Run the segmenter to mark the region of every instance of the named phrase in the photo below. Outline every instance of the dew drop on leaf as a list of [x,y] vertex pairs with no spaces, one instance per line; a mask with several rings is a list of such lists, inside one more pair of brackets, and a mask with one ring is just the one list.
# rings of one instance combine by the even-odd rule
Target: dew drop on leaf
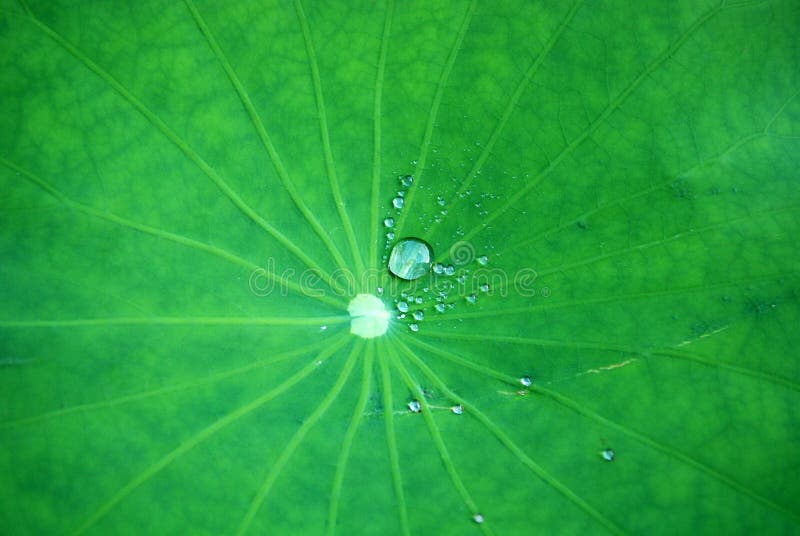
[[390,228],[394,227],[395,223],[395,222],[394,218],[390,217],[386,217],[383,222],[385,227]]
[[408,312],[409,308],[409,307],[408,303],[404,301],[399,301],[396,306],[398,310],[402,313]]
[[418,321],[422,321],[424,318],[424,312],[420,310],[416,310],[412,315],[414,319]]
[[601,452],[603,459],[609,462],[613,461],[615,457],[615,453],[612,448],[607,448]]
[[399,196],[394,198],[392,202],[393,206],[397,209],[402,209],[404,205],[404,201],[403,197]]
[[407,188],[411,186],[413,182],[414,179],[412,175],[406,175],[400,178],[400,180],[403,187]]
[[444,265],[440,263],[435,263],[432,268],[433,272],[438,275],[442,274],[444,271]]
[[478,257],[477,260],[479,264],[484,266],[488,264],[488,256],[486,255],[482,255]]
[[476,294],[473,293],[466,297],[466,301],[471,304],[472,304],[476,303],[477,298]]
[[463,414],[464,409],[462,405],[458,403],[458,405],[453,406],[450,408],[453,414],[459,415]]
[[449,265],[444,268],[444,274],[450,276],[455,274],[455,268],[453,265]]
[[420,413],[421,411],[421,406],[420,402],[416,400],[413,400],[408,403],[409,410],[415,413]]
[[529,376],[525,376],[520,379],[520,383],[525,387],[530,387],[532,384],[532,378]]
[[435,306],[435,310],[440,313],[441,313],[445,312],[446,308],[446,305],[443,303],[437,303]]
[[397,242],[391,252],[389,260],[388,267],[392,274],[404,280],[412,280],[417,279],[427,274],[430,269],[433,256],[431,246],[423,240],[415,238],[406,238]]
[[419,326],[417,323],[413,323],[409,325],[409,329],[413,332],[418,332],[419,330]]

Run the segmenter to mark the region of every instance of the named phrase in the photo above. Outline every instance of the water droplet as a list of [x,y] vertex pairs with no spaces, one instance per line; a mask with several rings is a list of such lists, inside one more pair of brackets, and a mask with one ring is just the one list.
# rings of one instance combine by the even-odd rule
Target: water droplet
[[441,206],[445,206],[445,202],[444,198],[440,195],[438,195],[437,198],[437,204]]
[[445,304],[443,303],[437,303],[435,306],[435,310],[440,313],[441,313],[445,312],[446,308]]
[[394,198],[392,202],[393,206],[397,209],[402,209],[404,205],[404,198],[399,196]]
[[466,282],[467,278],[466,274],[462,274],[456,278],[456,280],[459,284],[463,284]]
[[521,378],[520,379],[520,383],[525,387],[530,387],[532,384],[532,378],[529,376],[525,376]]
[[321,332],[322,331],[326,331],[327,329],[327,325],[324,325],[320,327]]
[[422,304],[423,302],[423,298],[421,296],[417,296],[414,301],[418,304]]
[[471,304],[472,304],[476,303],[477,298],[476,294],[473,293],[466,297],[466,301]]
[[382,295],[384,291],[383,287],[378,287],[377,286],[376,291],[378,295]]
[[416,323],[412,323],[409,325],[409,329],[413,332],[418,332],[419,330],[419,325]]
[[484,521],[484,517],[482,514],[478,513],[477,513],[473,515],[473,521],[478,524],[482,524]]
[[486,282],[479,287],[481,292],[485,292],[484,293],[488,292],[490,288],[488,284]]
[[414,179],[412,175],[406,175],[402,177],[401,177],[400,181],[403,187],[407,188],[411,186],[413,182]]
[[400,301],[396,304],[397,310],[403,313],[408,312],[409,308],[408,303],[404,301]]
[[488,264],[488,256],[486,255],[482,255],[478,257],[477,260],[480,265],[484,265],[484,266]]
[[432,267],[433,272],[438,275],[438,274],[442,274],[444,271],[444,266],[440,263],[434,263]]
[[424,312],[420,310],[416,310],[412,315],[415,320],[420,321],[424,319]]
[[458,403],[458,405],[453,406],[450,408],[453,413],[457,415],[459,415],[463,414],[464,409],[462,405]]
[[389,270],[396,276],[402,279],[409,280],[417,279],[427,274],[430,271],[433,254],[430,245],[420,239],[412,238],[403,239],[396,243],[391,253],[388,265]]
[[615,459],[615,454],[614,450],[610,448],[605,448],[607,449],[603,450],[601,454],[604,460],[611,462]]
[[413,400],[408,403],[408,407],[410,411],[416,413],[420,413],[422,409],[421,406],[420,402],[416,400]]
[[395,222],[394,218],[390,217],[386,217],[383,222],[385,227],[390,228],[394,227],[395,223]]
[[395,233],[390,231],[391,232],[387,232],[386,236],[387,240],[389,240],[390,241],[395,239]]
[[449,265],[445,267],[444,270],[445,275],[446,275],[450,276],[455,274],[455,268],[453,265]]

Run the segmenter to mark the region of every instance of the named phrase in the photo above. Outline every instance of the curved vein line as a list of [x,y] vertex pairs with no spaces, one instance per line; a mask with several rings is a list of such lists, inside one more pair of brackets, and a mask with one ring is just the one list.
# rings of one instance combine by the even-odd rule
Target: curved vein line
[[253,362],[243,366],[226,370],[195,381],[122,396],[102,401],[82,404],[67,407],[57,410],[15,420],[0,422],[0,428],[13,427],[31,424],[75,413],[87,413],[91,411],[110,408],[137,401],[196,388],[242,374],[257,368],[289,359],[293,357],[315,351],[331,344],[331,340],[323,340],[295,350],[284,352],[262,359]]
[[373,162],[371,192],[370,254],[370,272],[375,273],[379,265],[378,240],[380,196],[381,150],[381,119],[382,95],[384,80],[388,41],[390,35],[394,6],[394,0],[388,0],[387,5],[383,32],[380,45],[378,64],[375,82],[373,113]]
[[400,467],[394,423],[391,376],[387,359],[387,345],[382,337],[378,342],[378,348],[379,352],[378,359],[381,372],[381,387],[383,394],[383,409],[387,443],[393,483],[399,514],[401,531],[404,536],[411,536],[408,520],[407,507],[403,489],[401,468]]
[[440,356],[463,367],[471,369],[490,377],[512,385],[519,385],[519,378],[503,373],[497,371],[489,367],[475,363],[469,360],[450,352],[441,349],[421,341],[413,337],[407,337],[405,340],[413,345],[418,347],[426,351]]
[[489,215],[478,225],[473,228],[460,239],[467,242],[502,215],[543,180],[560,165],[561,161],[567,157],[602,125],[627,99],[641,84],[667,60],[674,55],[693,34],[710,19],[722,10],[722,5],[718,5],[700,17],[682,33],[676,41],[665,49],[625,88],[587,128],[568,145],[544,168],[526,185],[513,195],[500,208]]
[[537,305],[521,307],[515,307],[459,313],[450,313],[436,317],[437,322],[444,322],[468,319],[532,313],[565,307],[570,307],[622,302],[639,299],[678,295],[686,293],[725,289],[742,285],[775,280],[790,277],[797,277],[800,273],[795,272],[786,272],[714,284],[703,284],[656,291],[630,293],[626,294],[617,294],[611,297],[569,301],[541,303]]
[[570,270],[575,268],[602,261],[618,256],[667,244],[687,237],[696,236],[704,232],[720,229],[736,223],[757,217],[795,211],[800,207],[796,206],[788,206],[768,210],[749,213],[744,215],[701,227],[690,229],[665,238],[648,242],[579,260],[563,264],[556,267],[545,269],[537,272],[539,277]]
[[30,16],[29,20],[50,38],[83,64],[105,82],[127,101],[195,164],[241,212],[284,246],[309,267],[318,272],[328,285],[332,288],[342,291],[337,282],[299,247],[294,242],[259,215],[229,186],[222,176],[191,148],[188,143],[169,127],[141,101],[128,90],[110,74],[89,58],[59,34],[34,16]]
[[[527,468],[537,476],[541,481],[550,486],[614,534],[622,534],[626,533],[612,521],[584,500],[567,486],[561,482],[533,460],[503,432],[501,428],[473,405],[449,389],[442,379],[401,341],[397,341],[401,349],[414,363],[437,387],[444,394],[453,401],[458,401],[464,408],[466,413],[475,417]],[[411,337],[405,337],[405,340],[412,341]],[[423,396],[420,401],[425,401]]]
[[568,13],[536,59],[528,69],[514,91],[500,119],[478,158],[453,199],[458,199],[470,186],[488,158],[494,146],[518,105],[519,101],[530,82],[552,50],[582,5],[584,0],[576,0]]
[[480,335],[441,332],[426,330],[425,334],[432,337],[468,341],[492,341],[548,347],[564,347],[576,349],[590,349],[617,352],[641,356],[645,358],[654,355],[690,360],[702,364],[734,373],[749,376],[783,386],[792,390],[800,391],[800,385],[788,379],[771,373],[749,369],[721,361],[716,361],[693,354],[669,349],[654,349],[646,350],[623,345],[580,341],[568,341],[484,334]]
[[224,428],[252,412],[283,393],[309,375],[319,367],[320,361],[323,362],[342,347],[349,337],[343,335],[339,343],[331,346],[322,352],[307,365],[276,387],[245,405],[228,413],[186,440],[177,447],[146,468],[121,488],[86,519],[74,533],[79,534],[84,533],[93,526],[111,510],[137,488],[143,484],[173,462]]
[[581,415],[630,437],[641,444],[659,451],[701,472],[759,503],[800,522],[800,516],[784,507],[757,493],[735,480],[702,463],[670,446],[661,443],[635,431],[617,422],[604,417],[590,409],[583,404],[554,391],[537,386],[532,386],[530,391],[546,396],[561,405]]
[[308,417],[283,449],[278,458],[271,467],[262,485],[253,499],[237,530],[237,534],[244,534],[248,529],[266,497],[285,466],[308,432],[329,408],[338,396],[349,378],[359,353],[363,347],[363,339],[359,338],[354,345],[337,380],[323,400]]
[[351,317],[344,315],[337,316],[307,317],[174,317],[163,316],[143,317],[118,317],[51,320],[0,320],[0,328],[36,328],[69,327],[122,326],[219,326],[236,325],[245,326],[249,325],[260,326],[317,326],[321,324],[339,324],[349,322]]
[[335,533],[341,493],[344,478],[354,439],[359,427],[368,401],[371,389],[371,380],[375,348],[374,340],[370,342],[366,349],[363,367],[361,388],[359,398],[352,415],[342,445],[336,468],[329,505],[327,534],[331,536]]
[[303,201],[280,158],[255,107],[252,102],[247,91],[210,30],[192,0],[184,0],[196,24],[205,38],[235,89],[263,145],[267,151],[278,175],[289,196],[322,241],[341,269],[347,272],[347,266],[343,258],[330,237],[330,233],[326,232],[308,207]]
[[593,215],[640,198],[657,191],[673,183],[679,178],[688,175],[697,169],[722,160],[728,154],[750,141],[766,136],[762,131],[746,136],[734,143],[725,150],[696,164],[672,177],[660,182],[651,185],[639,191],[605,204],[597,206],[562,224],[539,233],[516,244],[515,247],[524,248],[567,228],[575,225],[580,221],[585,220]]
[[444,92],[457,56],[461,49],[475,11],[477,7],[477,0],[472,0],[467,8],[455,39],[450,50],[438,82],[429,114],[420,149],[420,153],[414,173],[414,180],[405,196],[405,207],[399,215],[397,225],[397,235],[402,237],[402,231],[415,196],[418,184],[422,176],[430,149],[433,132]]
[[[319,72],[317,58],[308,21],[300,0],[296,0],[295,4],[298,17],[302,31],[313,82],[321,133],[325,163],[331,189],[340,219],[344,227],[358,272],[364,274],[364,265],[351,220],[345,208],[345,203],[342,197],[340,186],[334,163],[327,120],[327,113],[322,90],[321,78]],[[315,229],[319,226],[319,233],[321,237],[329,243],[328,245],[343,270],[347,271],[346,263],[330,238],[330,233],[326,233],[317,222]],[[309,210],[306,218],[313,218]]]
[[[434,420],[429,406],[426,399],[419,386],[402,363],[394,349],[391,345],[387,345],[388,355],[392,363],[400,374],[409,390],[415,394],[421,406],[421,412],[428,428],[430,434],[437,448],[441,460],[454,486],[462,498],[471,515],[480,514],[480,510],[467,489],[457,471],[439,429]],[[487,525],[483,522],[479,527],[486,533],[491,533]],[[403,344],[395,338],[394,343]]]
[[315,299],[339,309],[347,306],[342,301],[325,295],[320,296],[310,292],[295,282],[278,278],[275,274],[228,251],[178,234],[144,224],[107,212],[101,211],[95,208],[73,200],[39,177],[17,165],[4,157],[0,156],[0,163],[20,174],[68,207],[88,215],[165,240],[171,241],[196,250],[211,254],[247,269],[252,273],[256,271],[274,283],[285,286],[298,294]]

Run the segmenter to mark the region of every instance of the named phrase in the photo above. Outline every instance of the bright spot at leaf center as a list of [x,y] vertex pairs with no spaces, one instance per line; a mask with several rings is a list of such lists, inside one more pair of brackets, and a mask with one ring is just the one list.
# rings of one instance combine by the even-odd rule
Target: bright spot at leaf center
[[348,306],[348,311],[351,317],[351,333],[366,338],[374,338],[382,335],[387,331],[391,315],[380,299],[373,295],[367,294],[359,294],[353,298]]

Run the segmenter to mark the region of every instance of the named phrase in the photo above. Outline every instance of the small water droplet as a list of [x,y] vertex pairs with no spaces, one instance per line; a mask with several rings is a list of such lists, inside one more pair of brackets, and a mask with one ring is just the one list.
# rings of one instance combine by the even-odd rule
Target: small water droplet
[[384,291],[383,287],[378,287],[377,286],[376,291],[378,295],[382,295]]
[[452,265],[447,265],[444,269],[444,274],[450,276],[455,274],[455,267]]
[[392,202],[393,206],[397,209],[402,209],[404,205],[404,198],[399,196],[394,198]]
[[490,288],[488,284],[486,282],[479,287],[481,292],[485,292],[484,293],[488,292]]
[[418,321],[422,321],[424,318],[424,312],[420,310],[416,310],[412,315],[414,319]]
[[440,313],[441,313],[445,312],[446,308],[445,304],[443,303],[437,303],[435,306],[435,310]]
[[444,268],[443,264],[439,263],[435,263],[432,267],[433,272],[438,275],[443,273],[444,272]]
[[463,284],[466,282],[467,278],[466,274],[462,274],[456,278],[456,280],[459,284]]
[[388,217],[384,219],[383,223],[385,227],[390,228],[394,227],[395,223],[395,222],[394,218],[390,217]]
[[440,195],[438,195],[437,198],[437,204],[441,206],[445,206],[445,199]]
[[472,304],[476,303],[477,298],[476,294],[473,293],[466,297],[466,301],[471,304]]
[[321,332],[322,331],[326,331],[327,329],[327,325],[324,325],[320,327]]
[[484,265],[484,266],[488,264],[488,256],[486,255],[482,255],[478,257],[477,260],[480,265]]
[[423,302],[423,298],[421,296],[417,296],[414,301],[416,302],[414,303],[421,304]]
[[398,310],[399,311],[403,313],[408,312],[409,308],[409,306],[407,302],[403,301],[399,301],[396,306]]
[[416,400],[413,400],[408,403],[408,407],[410,411],[416,413],[420,413],[422,409],[421,406],[420,402]]
[[520,383],[525,387],[530,387],[532,384],[532,378],[529,376],[525,376],[521,378],[520,379]]
[[430,245],[420,239],[412,238],[407,238],[399,241],[392,250],[388,265],[389,270],[396,276],[402,279],[409,280],[417,279],[427,274],[430,271],[433,254]]
[[387,240],[389,240],[390,241],[395,239],[395,233],[390,231],[391,232],[387,232],[386,236]]
[[403,187],[407,188],[411,186],[413,182],[414,179],[412,175],[406,175],[400,178],[400,180]]
[[419,330],[419,325],[416,323],[412,323],[409,325],[409,329],[413,332],[418,332]]
[[450,408],[453,413],[457,415],[459,415],[463,414],[464,409],[462,405],[458,403],[458,405],[453,406]]
[[601,456],[602,454],[603,459],[609,462],[613,461],[615,458],[615,454],[614,450],[610,448],[606,448],[606,449],[602,451]]
[[478,524],[482,524],[484,521],[484,517],[482,514],[478,513],[477,513],[473,515],[473,521]]

